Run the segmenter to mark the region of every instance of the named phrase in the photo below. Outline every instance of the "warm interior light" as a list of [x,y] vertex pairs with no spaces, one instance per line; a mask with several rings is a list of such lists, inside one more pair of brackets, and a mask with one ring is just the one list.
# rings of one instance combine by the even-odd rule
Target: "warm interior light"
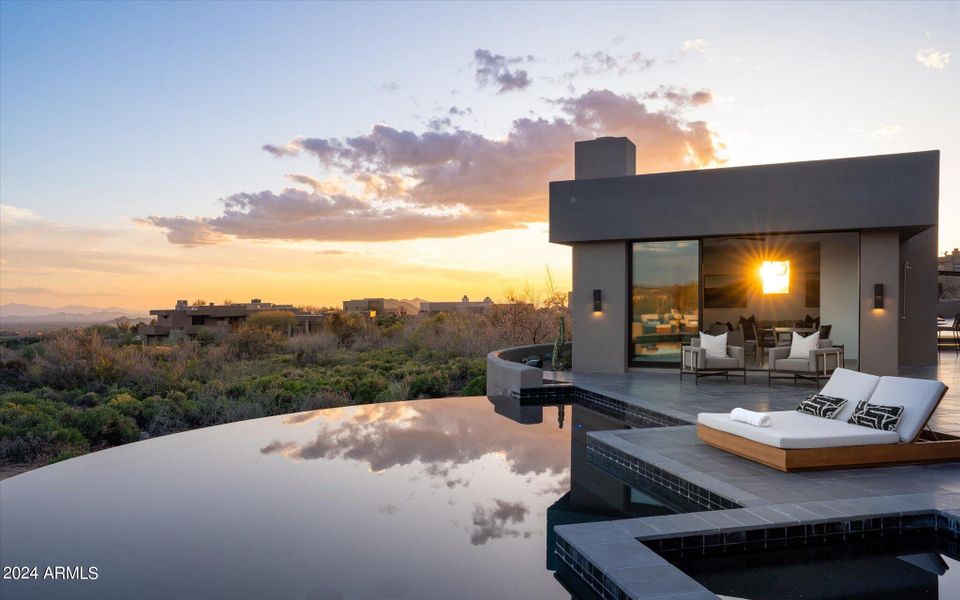
[[762,281],[763,294],[788,294],[789,290],[790,268],[789,261],[764,261],[761,266],[760,273]]
[[377,311],[372,309],[369,312],[369,317],[372,319],[376,317],[377,315]]

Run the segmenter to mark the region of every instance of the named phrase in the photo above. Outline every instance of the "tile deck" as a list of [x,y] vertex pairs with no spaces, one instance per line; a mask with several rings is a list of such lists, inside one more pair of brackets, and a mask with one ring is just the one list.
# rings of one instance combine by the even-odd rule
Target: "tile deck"
[[[655,552],[706,552],[713,548],[749,544],[787,544],[795,541],[839,539],[924,527],[956,532],[960,523],[960,463],[938,463],[875,468],[783,473],[699,443],[693,425],[592,432],[588,435],[587,460],[635,487],[645,484],[665,487],[704,511],[557,527],[557,557],[603,598],[669,598],[698,600],[716,597]],[[573,387],[682,421],[695,422],[697,412],[726,412],[737,406],[761,411],[791,409],[816,387],[811,383],[776,382],[768,388],[765,373],[749,373],[747,383],[706,378],[698,384],[675,373],[635,372],[620,375],[578,374],[560,373],[556,380],[571,383]],[[902,368],[903,376],[940,379],[951,388],[930,424],[939,431],[960,434],[960,360],[953,351],[942,351],[939,366]]]

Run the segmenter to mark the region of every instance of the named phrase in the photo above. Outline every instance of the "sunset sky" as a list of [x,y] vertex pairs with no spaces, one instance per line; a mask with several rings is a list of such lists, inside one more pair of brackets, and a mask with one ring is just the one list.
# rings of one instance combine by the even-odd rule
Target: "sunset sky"
[[376,296],[446,300],[503,296],[508,288],[543,285],[548,267],[561,290],[570,286],[570,250],[547,243],[547,183],[573,175],[573,141],[605,135],[628,135],[638,146],[638,173],[941,149],[940,252],[960,245],[960,3],[531,3],[504,4],[414,3],[1,3],[0,15],[0,302],[145,308],[172,306],[177,298],[230,299],[337,305],[345,298]]

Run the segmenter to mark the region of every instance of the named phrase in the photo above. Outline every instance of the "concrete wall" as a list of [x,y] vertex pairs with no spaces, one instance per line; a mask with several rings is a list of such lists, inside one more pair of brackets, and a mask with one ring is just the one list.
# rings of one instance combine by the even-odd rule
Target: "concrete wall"
[[[899,304],[900,242],[898,232],[860,232],[860,370],[874,375],[897,375],[899,360]],[[884,309],[874,309],[874,286],[877,282],[884,285]]]
[[575,179],[588,179],[627,176],[636,174],[636,147],[627,137],[604,137],[593,140],[575,142]]
[[906,260],[912,268],[907,271],[905,277],[901,274],[901,312],[899,338],[899,363],[904,364],[936,364],[938,360],[936,318],[938,310],[937,299],[937,254],[938,228],[934,227],[900,242],[900,268]]
[[939,151],[853,158],[595,179],[550,182],[550,241],[558,243],[610,240],[668,239],[762,233],[784,233],[898,228],[903,232],[918,232],[938,223]]
[[[627,276],[627,244],[623,242],[574,244],[572,254],[572,266],[573,286],[570,305],[573,333],[576,350],[573,357],[573,370],[581,372],[622,373],[627,369],[627,319],[628,311]],[[601,289],[602,311],[598,313],[593,312],[593,289]]]
[[821,323],[833,325],[830,338],[834,343],[844,345],[846,359],[859,359],[860,326],[859,309],[860,288],[859,265],[859,235],[855,233],[839,233],[822,236],[820,244],[820,309]]
[[495,351],[487,354],[486,389],[486,396],[510,396],[511,392],[529,388],[543,387],[543,369],[531,367],[521,363],[505,360],[499,356],[500,351]]

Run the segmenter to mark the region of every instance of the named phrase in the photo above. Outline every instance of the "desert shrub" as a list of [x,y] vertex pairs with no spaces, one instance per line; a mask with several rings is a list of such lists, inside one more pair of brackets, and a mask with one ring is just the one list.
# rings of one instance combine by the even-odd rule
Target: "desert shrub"
[[71,413],[67,422],[82,433],[92,446],[111,446],[136,441],[140,433],[135,420],[123,414],[114,407],[106,404]]
[[478,376],[470,380],[468,384],[461,389],[460,394],[462,396],[481,396],[486,395],[486,376]]
[[229,339],[228,343],[235,357],[243,359],[258,359],[279,352],[284,346],[285,338],[283,333],[270,329],[265,329],[244,325],[239,328]]
[[293,336],[285,341],[285,350],[294,355],[297,363],[302,364],[328,364],[333,361],[338,351],[339,341],[335,335],[327,331],[321,331],[313,334]]
[[348,406],[353,404],[352,399],[346,394],[342,392],[332,391],[323,391],[310,396],[301,401],[299,408],[300,411],[316,410]]
[[390,382],[375,398],[376,402],[386,402],[401,401],[411,399],[410,387],[409,382],[403,380]]

